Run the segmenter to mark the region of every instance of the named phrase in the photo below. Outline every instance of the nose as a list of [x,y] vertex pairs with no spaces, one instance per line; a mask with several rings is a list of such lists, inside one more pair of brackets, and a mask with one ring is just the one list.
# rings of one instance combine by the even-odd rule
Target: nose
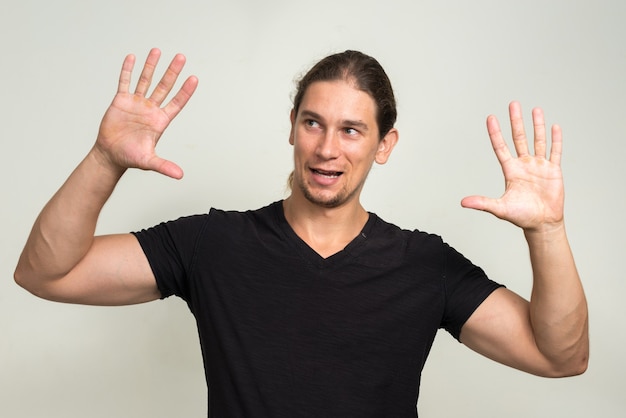
[[338,136],[332,130],[327,130],[324,134],[320,136],[318,145],[316,151],[319,157],[327,160],[337,158],[339,154],[340,150],[340,140]]

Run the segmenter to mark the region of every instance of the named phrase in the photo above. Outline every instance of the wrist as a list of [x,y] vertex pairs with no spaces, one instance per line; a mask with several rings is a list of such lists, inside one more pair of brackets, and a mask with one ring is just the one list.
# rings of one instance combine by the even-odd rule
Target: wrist
[[531,228],[524,229],[524,234],[526,239],[529,243],[534,242],[536,243],[541,242],[549,243],[566,238],[565,227],[564,220],[559,220],[561,221],[547,223]]
[[110,157],[96,144],[92,148],[89,152],[88,158],[95,162],[98,167],[98,171],[102,174],[116,181],[123,175],[126,170],[126,168],[114,163]]

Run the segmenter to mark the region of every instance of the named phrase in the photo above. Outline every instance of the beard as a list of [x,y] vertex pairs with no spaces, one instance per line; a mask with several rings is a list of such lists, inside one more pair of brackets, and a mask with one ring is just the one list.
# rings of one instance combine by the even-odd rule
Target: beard
[[295,181],[296,185],[306,199],[313,204],[326,208],[336,208],[341,206],[358,196],[365,182],[365,178],[352,190],[347,189],[345,185],[336,193],[332,195],[328,195],[325,193],[314,193],[301,177],[294,175],[293,181]]

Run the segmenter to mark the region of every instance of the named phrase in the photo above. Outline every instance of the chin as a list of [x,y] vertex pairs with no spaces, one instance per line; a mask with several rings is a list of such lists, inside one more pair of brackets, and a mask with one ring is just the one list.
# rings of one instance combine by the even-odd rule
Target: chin
[[334,208],[342,205],[346,201],[339,196],[334,196],[326,197],[316,196],[311,193],[307,191],[303,193],[305,197],[310,203],[327,208]]
[[325,208],[336,208],[344,205],[350,201],[359,192],[359,188],[357,188],[351,192],[343,187],[341,189],[334,193],[326,189],[316,190],[309,185],[302,181],[302,179],[295,178],[295,184],[307,201],[317,206]]
[[311,203],[318,206],[326,208],[336,208],[344,205],[351,200],[355,193],[348,193],[342,190],[342,191],[333,195],[330,195],[326,193],[322,193],[316,194],[306,187],[302,187],[301,190],[305,198]]

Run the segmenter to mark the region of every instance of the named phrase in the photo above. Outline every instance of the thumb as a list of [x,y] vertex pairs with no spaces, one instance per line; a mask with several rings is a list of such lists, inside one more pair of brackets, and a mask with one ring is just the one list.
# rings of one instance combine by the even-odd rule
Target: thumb
[[175,179],[181,179],[184,174],[182,169],[178,165],[173,162],[159,157],[155,155],[154,157],[149,160],[146,169],[151,170]]
[[467,196],[461,200],[461,207],[494,213],[496,205],[496,201],[494,199],[488,198],[484,196]]

